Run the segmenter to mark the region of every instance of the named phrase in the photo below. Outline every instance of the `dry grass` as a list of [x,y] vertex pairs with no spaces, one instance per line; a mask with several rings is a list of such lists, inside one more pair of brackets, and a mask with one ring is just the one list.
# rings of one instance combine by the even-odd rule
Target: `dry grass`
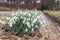
[[9,14],[0,14],[0,20],[3,20],[7,18],[5,17],[9,17]]
[[10,11],[15,10],[17,9],[5,7],[0,7],[0,11]]

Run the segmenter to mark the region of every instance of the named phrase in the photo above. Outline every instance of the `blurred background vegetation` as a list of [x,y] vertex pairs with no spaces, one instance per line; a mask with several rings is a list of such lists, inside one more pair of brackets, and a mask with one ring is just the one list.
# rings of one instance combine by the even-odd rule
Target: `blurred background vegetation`
[[46,11],[47,9],[47,14],[55,18],[60,21],[60,0],[0,0],[0,11],[12,11],[20,9],[31,9],[29,10],[36,8],[38,10],[42,10]]
[[[0,10],[7,10],[11,9],[9,10],[13,10],[17,9],[15,10],[20,9],[34,9],[35,8],[39,10],[47,9],[50,10],[60,10],[60,0],[0,0]],[[3,7],[3,8],[2,9],[2,7]],[[6,8],[7,9],[5,9],[5,8]]]

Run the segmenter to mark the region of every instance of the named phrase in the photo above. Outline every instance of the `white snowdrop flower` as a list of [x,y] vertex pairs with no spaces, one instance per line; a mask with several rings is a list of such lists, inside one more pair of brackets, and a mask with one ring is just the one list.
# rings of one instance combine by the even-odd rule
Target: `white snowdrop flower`
[[31,14],[29,14],[29,17],[31,17]]
[[32,24],[31,24],[33,28],[34,26],[33,22]]
[[20,12],[12,12],[12,16],[18,16],[18,13]]
[[8,23],[9,25],[13,23],[11,22],[10,20]]
[[14,20],[15,18],[15,20],[19,19],[19,18],[15,16],[11,19]]
[[39,16],[39,20],[40,18],[42,16]]
[[41,26],[43,24],[42,20],[41,22],[40,20]]
[[13,22],[14,24],[13,20],[10,20],[8,23],[9,26],[12,27]]
[[39,19],[39,15],[38,17],[37,15],[36,20]]
[[22,22],[25,23],[25,20]]
[[27,15],[27,12],[26,12],[22,15]]
[[11,20],[14,22],[18,20],[16,19],[20,19],[18,17],[13,17]]
[[26,18],[23,19],[26,20]]
[[12,27],[12,24],[9,24],[10,27]]
[[30,26],[30,23],[28,22],[26,22],[27,26]]
[[13,19],[13,24],[15,24],[15,21]]
[[20,11],[20,14],[22,14],[22,11]]
[[18,16],[18,13],[20,12],[16,12],[15,15]]
[[13,18],[12,17],[10,21],[13,21],[15,19]]
[[8,20],[11,18],[9,17],[5,18]]
[[35,27],[38,28],[37,24]]
[[30,18],[26,19],[29,20],[30,20]]
[[17,17],[15,17],[11,19],[8,23],[11,28],[13,23],[14,25],[15,23],[14,18],[16,21]]
[[32,32],[34,32],[34,28],[32,28]]
[[37,20],[38,19],[34,19],[32,23],[35,23]]
[[26,27],[25,31],[28,32],[28,29]]
[[16,21],[20,18],[16,17],[18,18],[14,19]]
[[31,24],[30,26],[27,27],[30,28],[31,28]]

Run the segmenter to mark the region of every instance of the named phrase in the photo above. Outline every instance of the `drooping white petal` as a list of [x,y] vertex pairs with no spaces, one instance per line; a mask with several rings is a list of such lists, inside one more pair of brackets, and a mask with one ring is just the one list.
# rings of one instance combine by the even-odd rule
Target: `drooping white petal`
[[26,27],[25,31],[28,32],[28,29]]

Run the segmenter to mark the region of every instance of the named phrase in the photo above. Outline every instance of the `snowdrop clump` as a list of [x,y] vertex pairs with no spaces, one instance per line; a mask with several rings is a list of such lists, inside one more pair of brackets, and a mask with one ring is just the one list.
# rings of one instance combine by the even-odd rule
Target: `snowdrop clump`
[[42,19],[43,20],[40,16],[41,15],[39,11],[35,10],[20,10],[12,12],[11,17],[7,24],[5,26],[5,30],[17,33],[22,34],[26,34],[24,33],[29,34],[35,32],[35,31],[41,27],[42,27],[43,23]]

